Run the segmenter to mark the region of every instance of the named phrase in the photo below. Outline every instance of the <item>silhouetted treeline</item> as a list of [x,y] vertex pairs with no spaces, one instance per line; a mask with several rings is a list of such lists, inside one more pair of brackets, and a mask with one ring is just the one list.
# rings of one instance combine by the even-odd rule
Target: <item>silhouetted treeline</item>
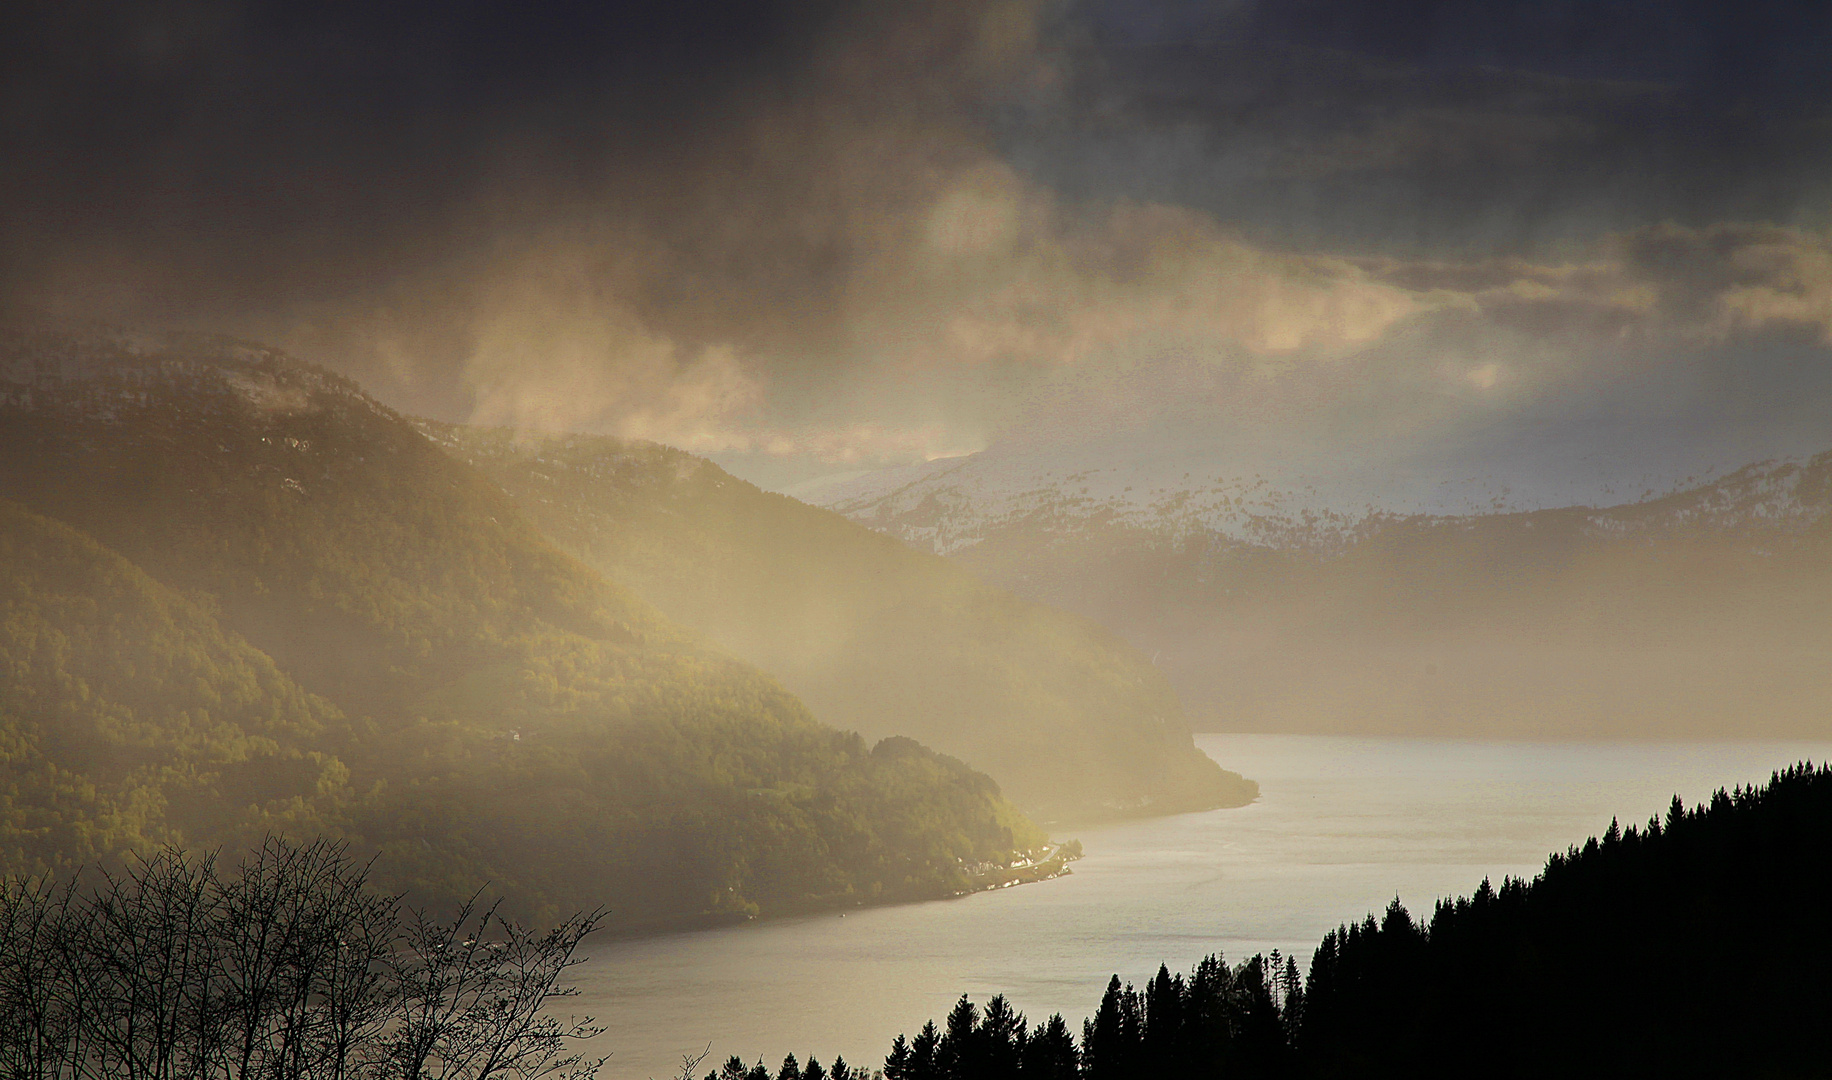
[[1707,805],[1688,811],[1675,799],[1666,817],[1624,830],[1613,823],[1604,837],[1550,858],[1540,876],[1438,904],[1429,922],[1415,921],[1396,901],[1385,914],[1327,935],[1312,961],[1297,1044],[1312,1075],[1449,1074],[1479,1065],[1492,1076],[1546,1076],[1579,1069],[1601,1075],[1828,1075],[1832,1062],[1821,1030],[1832,1010],[1832,942],[1827,933],[1832,887],[1832,769],[1801,765],[1776,774],[1766,787],[1719,791]]
[[[963,994],[940,1028],[931,1020],[913,1039],[899,1035],[882,1067],[882,1080],[1106,1080],[1151,1076],[1286,1073],[1292,1066],[1291,1038],[1285,1024],[1300,1014],[1303,991],[1296,963],[1274,951],[1270,959],[1259,955],[1231,968],[1217,954],[1204,959],[1187,978],[1164,967],[1142,989],[1111,979],[1096,1016],[1083,1022],[1079,1039],[1060,1014],[1031,1027],[1003,996],[995,996],[980,1009]],[[760,1063],[747,1068],[737,1056],[704,1080],[772,1080],[772,1073]],[[797,1075],[791,1056],[773,1080],[823,1080],[814,1058]],[[835,1069],[823,1074],[836,1080],[864,1080],[862,1069],[842,1074],[843,1060],[836,1060]]]
[[367,867],[347,860],[341,847],[321,840],[303,847],[272,839],[234,874],[219,875],[215,861],[169,850],[114,876],[98,870],[91,888],[24,878],[0,880],[0,1076],[12,1080],[416,1080],[589,1080],[603,1062],[571,1051],[571,1041],[598,1033],[589,1020],[561,1022],[547,1012],[554,999],[574,993],[559,984],[579,943],[599,922],[598,914],[576,915],[543,934],[501,919],[494,909],[467,905],[449,922],[401,912],[398,901],[367,889]]
[[[794,1055],[786,1056],[780,1067],[774,1073],[760,1062],[748,1067],[736,1056],[729,1059],[721,1069],[708,1074],[709,1080],[868,1080],[883,1075],[868,1069],[849,1066],[842,1057],[836,1057],[831,1067],[822,1066],[816,1058],[811,1056],[804,1067]],[[682,1075],[689,1078],[693,1069],[685,1068]],[[698,1064],[697,1060],[688,1062],[690,1066]]]
[[[1666,815],[1553,855],[1538,878],[1482,884],[1472,896],[1439,902],[1429,920],[1416,920],[1396,899],[1384,913],[1326,934],[1301,985],[1295,962],[1257,956],[1231,969],[1213,955],[1184,977],[1163,969],[1141,989],[1111,980],[1097,1013],[1074,1038],[1060,1016],[1033,1028],[1000,996],[979,1010],[963,996],[940,1030],[932,1021],[912,1040],[899,1035],[884,1062],[884,1080],[1128,1080],[1174,1076],[1378,1077],[1383,1076],[1829,1076],[1832,1060],[1823,1032],[1832,1008],[1832,768],[1800,765],[1775,774],[1765,787],[1719,791],[1708,803],[1688,811],[1677,798]],[[769,1073],[734,1060],[707,1080],[769,1080]]]

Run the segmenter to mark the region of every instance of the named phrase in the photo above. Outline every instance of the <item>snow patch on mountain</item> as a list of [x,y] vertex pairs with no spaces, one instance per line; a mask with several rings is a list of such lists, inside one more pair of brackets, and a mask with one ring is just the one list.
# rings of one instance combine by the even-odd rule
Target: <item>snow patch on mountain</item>
[[1137,533],[1145,543],[1177,543],[1199,534],[1279,549],[1339,550],[1398,518],[1460,518],[1576,506],[1613,507],[1593,514],[1589,525],[1600,534],[1646,533],[1687,528],[1805,528],[1827,513],[1825,459],[1773,459],[1715,479],[1646,472],[1613,483],[1594,467],[1574,481],[1554,467],[1498,479],[1498,470],[1466,468],[1461,476],[1431,464],[1293,462],[1279,467],[1231,468],[1201,447],[1101,447],[1086,443],[1052,448],[996,448],[974,455],[828,479],[788,492],[925,550],[952,555],[1011,528],[1060,537],[1102,530]]
[[1773,460],[1751,464],[1711,483],[1662,498],[1598,511],[1586,519],[1587,532],[1600,537],[1653,541],[1686,533],[1741,534],[1748,537],[1802,533],[1832,518],[1832,451],[1804,460]]
[[248,407],[267,415],[283,415],[329,406],[387,412],[351,380],[275,350],[216,335],[147,332],[96,324],[81,326],[12,326],[0,328],[0,404],[26,411],[54,409],[108,422],[147,404],[152,393],[184,394],[190,407],[206,412],[217,409]]

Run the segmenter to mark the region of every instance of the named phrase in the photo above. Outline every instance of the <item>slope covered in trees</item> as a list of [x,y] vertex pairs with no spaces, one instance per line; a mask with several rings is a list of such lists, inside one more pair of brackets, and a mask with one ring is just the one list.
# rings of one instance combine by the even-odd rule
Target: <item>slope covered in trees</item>
[[546,542],[487,479],[447,456],[349,382],[267,350],[214,339],[136,338],[109,331],[13,330],[0,339],[0,496],[16,503],[6,510],[5,790],[38,838],[0,851],[12,871],[172,841],[210,843],[293,812],[296,831],[329,828],[383,854],[377,873],[390,883],[449,899],[492,879],[525,911],[610,905],[612,926],[947,893],[966,887],[973,863],[1003,860],[1043,839],[984,776],[905,739],[876,745],[816,723],[799,701],[760,671],[722,655]]
[[1485,1056],[1502,1075],[1527,1077],[1580,1071],[1596,1075],[1824,1076],[1827,1066],[1819,1030],[1832,1008],[1832,947],[1823,931],[1826,894],[1832,886],[1832,768],[1798,766],[1777,774],[1766,787],[1717,792],[1709,803],[1687,811],[1676,798],[1666,817],[1623,830],[1614,823],[1604,837],[1552,857],[1539,877],[1438,904],[1429,920],[1414,920],[1396,901],[1385,914],[1327,936],[1312,960],[1298,1044],[1318,1075],[1450,1074]]
[[936,556],[917,552],[826,511],[760,490],[689,454],[652,444],[584,436],[545,437],[421,422],[421,430],[496,481],[549,537],[675,619],[782,679],[822,720],[871,734],[911,734],[992,774],[1021,807],[1052,819],[1083,819],[1239,805],[1255,797],[1255,785],[1221,769],[1195,748],[1176,695],[1149,660],[1092,623],[992,588]]
[[[1385,912],[1327,934],[1303,979],[1293,961],[1256,956],[1231,968],[1212,956],[1185,976],[1164,969],[1140,989],[1113,980],[1077,1040],[1059,1016],[1032,1027],[999,996],[980,1009],[964,997],[944,1022],[895,1041],[884,1061],[884,1080],[1127,1080],[1168,1077],[1718,1076],[1801,1077],[1829,1075],[1823,1030],[1832,1009],[1832,943],[1824,932],[1825,899],[1832,886],[1832,767],[1799,765],[1777,773],[1765,787],[1723,792],[1690,811],[1676,799],[1666,815],[1553,855],[1539,876],[1438,903],[1428,921],[1415,919],[1396,899]],[[706,1080],[770,1080],[771,1071],[734,1058]],[[810,1066],[776,1080],[824,1080]]]
[[331,703],[301,691],[268,657],[221,628],[213,616],[86,536],[0,499],[0,737],[8,784],[0,790],[0,865],[30,874],[66,869],[110,854],[209,837],[229,839],[246,830],[317,826],[324,796],[342,789],[348,773],[336,756],[318,749],[341,741],[343,716]]

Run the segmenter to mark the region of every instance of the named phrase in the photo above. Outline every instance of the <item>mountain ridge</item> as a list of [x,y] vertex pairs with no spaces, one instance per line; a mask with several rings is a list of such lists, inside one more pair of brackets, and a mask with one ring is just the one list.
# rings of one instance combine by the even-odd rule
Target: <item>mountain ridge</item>
[[[338,719],[298,745],[325,758],[303,791],[324,797],[292,817],[255,814],[249,824],[332,832],[375,854],[383,882],[437,902],[459,899],[492,880],[523,918],[607,905],[618,929],[957,893],[969,883],[966,866],[1009,859],[1044,839],[984,775],[906,739],[869,746],[856,734],[817,724],[795,697],[758,669],[726,656],[546,542],[493,483],[445,454],[352,382],[272,350],[225,338],[28,327],[0,332],[0,496],[23,509],[1,516],[11,553],[48,540],[146,585],[147,621],[185,619],[223,657],[243,648]],[[34,702],[29,663],[4,668],[6,775],[14,780],[45,759],[78,789],[101,776],[82,754],[108,745],[98,737],[33,743],[48,729],[73,737],[108,713],[73,687]],[[104,643],[112,610],[65,585],[46,594],[30,560],[7,567],[16,594],[4,643],[13,657],[45,640]],[[205,836],[162,826],[101,840],[110,857],[166,842],[235,842],[226,824]],[[188,791],[161,773],[122,792],[129,804],[156,806]],[[148,738],[178,745],[199,704],[159,714]],[[72,670],[109,670],[106,646],[79,647]],[[35,807],[59,827],[82,825],[54,802]],[[10,871],[34,868],[18,846],[0,852]],[[123,675],[123,695],[152,693],[148,682]],[[142,635],[159,666],[169,636]],[[232,722],[219,741],[233,748],[248,735]],[[253,724],[272,696],[257,695]]]
[[1231,528],[1209,528],[1192,501],[1159,498],[1173,512],[1130,515],[1055,483],[1029,503],[994,500],[984,514],[961,487],[902,487],[898,502],[864,500],[850,506],[856,520],[925,548],[942,540],[951,560],[1019,594],[1092,617],[1159,661],[1201,726],[1222,730],[1548,737],[1698,737],[1726,731],[1784,736],[1824,734],[1827,721],[1812,706],[1832,691],[1832,633],[1813,612],[1832,589],[1832,452],[1804,458],[1766,461],[1650,498],[1600,507],[1576,505],[1452,514],[1374,511],[1352,516],[1237,515]]
[[1076,819],[1199,809],[1247,802],[1256,793],[1251,783],[1214,765],[1194,747],[1174,693],[1144,658],[1091,622],[1020,600],[931,555],[919,553],[823,510],[756,488],[702,459],[665,447],[596,436],[519,433],[419,421],[422,432],[498,482],[555,541],[681,622],[785,680],[822,717],[873,736],[907,733],[994,775],[1015,801],[1050,819]]

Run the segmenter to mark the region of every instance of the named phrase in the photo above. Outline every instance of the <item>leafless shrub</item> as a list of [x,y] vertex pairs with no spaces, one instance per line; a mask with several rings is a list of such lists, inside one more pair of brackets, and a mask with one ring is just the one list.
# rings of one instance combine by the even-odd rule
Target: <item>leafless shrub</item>
[[543,1011],[548,1002],[577,992],[559,984],[580,943],[602,919],[598,912],[577,915],[544,934],[516,925],[474,900],[449,922],[415,912],[403,923],[398,898],[377,895],[366,887],[367,867],[350,861],[341,845],[323,840],[300,846],[272,837],[230,877],[218,874],[215,858],[164,851],[117,875],[103,873],[92,890],[22,878],[0,882],[0,1077],[4,1080],[529,1080],[590,1080],[604,1060],[567,1052],[572,1042],[600,1033],[588,1019],[562,1022]]

